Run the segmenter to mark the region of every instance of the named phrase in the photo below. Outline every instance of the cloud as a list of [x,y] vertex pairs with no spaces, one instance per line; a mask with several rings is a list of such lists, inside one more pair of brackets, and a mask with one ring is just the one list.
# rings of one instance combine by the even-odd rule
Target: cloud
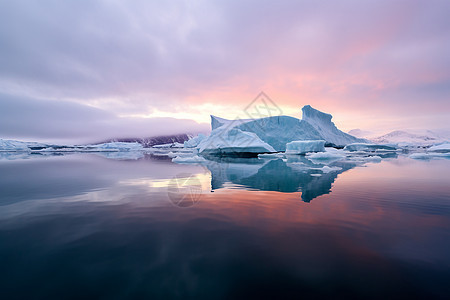
[[0,94],[0,136],[7,138],[16,138],[55,142],[94,142],[109,138],[132,137],[146,137],[184,133],[205,132],[209,130],[209,124],[199,124],[194,121],[171,118],[121,118],[103,110],[76,103],[65,101],[52,101],[20,97]]
[[170,2],[136,0],[126,1],[64,1],[50,0],[34,1],[0,1],[0,92],[44,99],[62,99],[99,108],[116,116],[150,114],[156,110],[169,113],[182,111],[199,120],[199,107],[206,104],[228,106],[220,113],[230,118],[263,89],[283,107],[299,107],[304,104],[311,104],[332,113],[350,112],[354,115],[376,115],[389,111],[392,119],[399,114],[417,115],[450,113],[448,83],[450,79],[450,23],[447,14],[450,8],[449,2],[436,0],[426,1],[358,1],[354,0],[334,1],[180,1]]

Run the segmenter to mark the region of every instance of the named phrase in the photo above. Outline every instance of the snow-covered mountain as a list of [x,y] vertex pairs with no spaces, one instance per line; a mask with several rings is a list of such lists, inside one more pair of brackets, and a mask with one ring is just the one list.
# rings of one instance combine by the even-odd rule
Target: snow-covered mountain
[[448,140],[447,138],[443,137],[432,131],[428,130],[422,133],[414,133],[406,131],[396,130],[384,135],[370,139],[376,143],[384,143],[397,144],[400,146],[428,146],[444,142]]

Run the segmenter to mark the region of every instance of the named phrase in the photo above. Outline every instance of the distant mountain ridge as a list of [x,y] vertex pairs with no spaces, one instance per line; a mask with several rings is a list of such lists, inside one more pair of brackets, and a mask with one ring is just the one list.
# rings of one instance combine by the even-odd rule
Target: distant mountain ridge
[[430,145],[442,143],[450,140],[450,135],[443,133],[438,133],[434,131],[428,130],[396,130],[380,136],[375,136],[372,132],[359,129],[354,129],[349,131],[350,134],[360,137],[364,137],[372,142],[379,144],[388,144],[411,145],[430,146]]

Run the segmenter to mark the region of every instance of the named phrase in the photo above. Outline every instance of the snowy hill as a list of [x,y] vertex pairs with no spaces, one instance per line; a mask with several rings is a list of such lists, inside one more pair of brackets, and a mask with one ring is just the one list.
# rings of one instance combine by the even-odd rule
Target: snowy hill
[[422,133],[415,133],[404,131],[396,130],[398,131],[393,131],[387,134],[371,139],[374,143],[386,143],[397,144],[400,146],[429,146],[435,144],[441,143],[446,141],[447,139],[433,132],[428,130]]

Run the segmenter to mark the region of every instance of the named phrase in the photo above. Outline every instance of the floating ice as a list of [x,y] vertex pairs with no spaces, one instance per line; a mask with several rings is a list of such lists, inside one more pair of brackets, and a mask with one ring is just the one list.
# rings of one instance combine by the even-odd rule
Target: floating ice
[[450,152],[450,143],[443,143],[445,144],[436,145],[429,148],[428,151],[433,152],[439,152],[443,153]]
[[258,158],[263,158],[261,159],[268,158],[284,158],[285,156],[285,154],[283,153],[261,153],[263,154],[258,154]]
[[33,142],[25,142],[13,140],[8,140],[0,139],[0,151],[19,151],[21,152],[26,151],[24,152],[29,151],[33,149],[41,149],[47,147],[47,145],[39,143]]
[[200,133],[196,136],[192,138],[187,141],[184,142],[184,147],[187,148],[193,148],[197,147],[200,142],[206,138],[206,136],[205,135]]
[[309,152],[324,152],[325,150],[325,141],[323,140],[309,140],[305,141],[294,141],[286,144],[286,154],[305,154]]
[[306,154],[306,155],[308,159],[319,160],[325,160],[323,161],[330,160],[337,160],[342,159],[346,157],[342,150],[338,150],[333,148],[325,148],[325,152],[309,153]]
[[396,151],[397,149],[394,145],[388,144],[380,144],[360,143],[351,143],[353,144],[346,145],[343,150],[350,151]]

